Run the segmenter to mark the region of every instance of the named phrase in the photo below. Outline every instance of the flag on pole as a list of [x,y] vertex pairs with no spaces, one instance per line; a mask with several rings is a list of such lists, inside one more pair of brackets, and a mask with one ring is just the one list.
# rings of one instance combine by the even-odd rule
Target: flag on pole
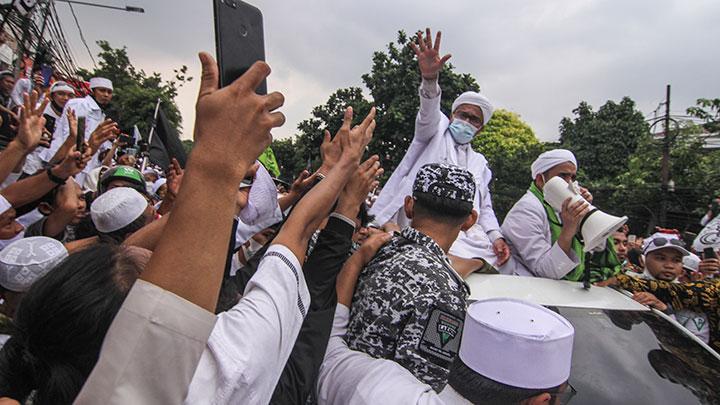
[[184,149],[176,130],[171,124],[167,118],[162,108],[159,108],[155,124],[154,135],[150,141],[150,161],[166,170],[169,166],[172,158],[177,159],[181,167],[185,168],[187,157]]

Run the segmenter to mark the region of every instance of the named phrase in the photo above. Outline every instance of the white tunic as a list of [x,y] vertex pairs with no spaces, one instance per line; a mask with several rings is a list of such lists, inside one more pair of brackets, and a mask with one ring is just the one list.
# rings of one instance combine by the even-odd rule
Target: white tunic
[[499,271],[504,274],[509,274],[525,276],[533,276],[554,279],[560,279],[570,272],[581,263],[572,251],[569,257],[556,242],[552,244],[550,225],[544,206],[529,190],[512,208],[503,222],[502,231],[511,250],[512,257]]
[[384,359],[376,359],[362,352],[354,351],[348,348],[344,340],[349,319],[349,308],[339,303],[336,308],[334,323],[323,363],[320,369],[318,379],[318,404],[368,405],[373,404],[420,404],[425,405],[470,404],[448,386],[438,395],[430,386],[419,381],[406,369],[393,361]]
[[[83,98],[78,98],[70,99],[65,106],[61,117],[56,123],[56,127],[50,147],[44,150],[40,157],[45,162],[49,162],[59,149],[69,135],[69,126],[67,118],[67,112],[68,108],[72,108],[75,113],[76,117],[85,117],[85,130],[84,139],[87,141],[97,126],[105,120],[105,115],[101,109],[92,97],[89,95]],[[111,148],[112,143],[107,140],[88,163],[82,173],[76,175],[76,181],[81,185],[86,174],[102,164],[98,158],[99,153],[104,150]]]
[[239,303],[230,310],[219,315],[189,387],[185,404],[264,404],[268,403],[293,348],[310,303],[310,297],[299,261],[289,249],[280,245],[272,245],[263,258],[256,274],[250,280]]
[[493,209],[489,188],[492,174],[483,155],[474,151],[470,144],[460,145],[455,142],[448,131],[449,119],[440,111],[441,91],[436,82],[423,81],[420,90],[420,107],[415,125],[415,134],[412,142],[405,155],[382,190],[377,200],[371,209],[370,214],[375,216],[375,223],[383,224],[392,219],[399,220],[400,225],[406,225],[400,216],[404,217],[403,206],[405,196],[412,195],[412,187],[416,174],[423,165],[431,163],[445,163],[460,166],[471,172],[475,178],[476,192],[474,207],[479,214],[477,223],[479,227],[477,232],[470,237],[461,231],[458,241],[471,238],[460,249],[451,249],[451,253],[470,258],[482,257],[494,263],[494,255],[490,241],[494,241],[502,236],[499,225]]

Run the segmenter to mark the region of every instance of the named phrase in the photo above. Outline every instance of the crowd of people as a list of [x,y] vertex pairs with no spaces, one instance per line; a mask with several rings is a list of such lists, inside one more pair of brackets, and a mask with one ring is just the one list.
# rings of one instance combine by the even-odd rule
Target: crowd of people
[[[711,252],[692,252],[676,231],[663,229],[643,239],[622,228],[589,253],[578,233],[593,201],[591,192],[577,184],[578,162],[571,151],[559,149],[544,152],[531,164],[528,190],[499,224],[490,197],[491,171],[485,158],[470,146],[493,116],[493,104],[483,93],[465,92],[454,101],[450,117],[442,113],[439,75],[450,56],[440,54],[441,34],[425,31],[412,43],[422,78],[414,138],[402,161],[377,196],[383,169],[378,156],[363,156],[375,130],[375,109],[359,118],[347,107],[339,132],[326,135],[320,148],[323,163],[313,174],[305,170],[288,186],[274,179],[257,159],[272,141],[271,130],[284,124],[282,93],[259,95],[254,90],[271,73],[268,65],[260,61],[228,87],[218,88],[218,67],[211,55],[200,53],[202,72],[194,132],[195,145],[186,166],[154,167],[128,150],[118,125],[106,114],[113,100],[113,82],[103,77],[91,78],[87,96],[62,79],[49,84],[0,71],[0,101],[3,113],[0,161],[0,383],[0,403],[65,404],[178,403],[319,404],[562,404],[575,394],[569,383],[575,331],[572,324],[552,309],[507,297],[471,301],[466,278],[474,272],[577,281],[628,289],[637,302],[668,314],[716,350],[720,350],[718,288],[715,281],[720,262]],[[543,188],[555,176],[575,186],[583,198],[556,210],[544,199]]]

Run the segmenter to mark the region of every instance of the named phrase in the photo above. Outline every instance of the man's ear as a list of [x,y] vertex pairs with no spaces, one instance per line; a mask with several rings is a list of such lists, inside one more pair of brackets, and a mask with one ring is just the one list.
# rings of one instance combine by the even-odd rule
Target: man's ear
[[413,219],[414,215],[414,205],[415,199],[411,196],[406,196],[404,202],[404,211],[407,218],[412,219]]
[[477,221],[478,217],[478,212],[474,209],[473,209],[461,226],[461,231],[466,231],[470,229]]
[[543,176],[543,174],[538,174],[535,178],[535,180],[534,181],[536,186],[541,190],[543,189],[545,182]]
[[538,405],[549,404],[551,399],[552,399],[551,395],[548,393],[543,393],[523,400],[521,403],[525,405]]
[[53,210],[52,206],[46,202],[41,202],[38,206],[38,210],[41,214],[45,216],[50,216],[48,215],[52,214]]

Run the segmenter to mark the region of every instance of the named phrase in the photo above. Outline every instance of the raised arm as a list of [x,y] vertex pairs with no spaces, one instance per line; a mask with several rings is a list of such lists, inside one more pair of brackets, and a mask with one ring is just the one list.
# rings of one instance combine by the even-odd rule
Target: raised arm
[[0,183],[4,181],[23,160],[27,154],[31,153],[40,143],[45,122],[43,112],[48,102],[48,97],[39,105],[37,104],[38,98],[38,93],[34,90],[31,95],[24,94],[24,104],[21,109],[18,119],[19,122],[17,135],[0,155]]
[[427,142],[434,136],[438,135],[438,127],[442,114],[440,110],[441,90],[438,84],[439,75],[446,61],[450,59],[451,55],[449,54],[440,57],[440,52],[441,32],[437,32],[434,45],[432,41],[432,36],[429,28],[427,28],[425,38],[422,32],[418,32],[417,37],[417,43],[411,41],[409,45],[417,56],[419,68],[421,73],[422,81],[419,92],[420,94],[420,108],[416,119],[415,132],[415,140],[422,142]]

